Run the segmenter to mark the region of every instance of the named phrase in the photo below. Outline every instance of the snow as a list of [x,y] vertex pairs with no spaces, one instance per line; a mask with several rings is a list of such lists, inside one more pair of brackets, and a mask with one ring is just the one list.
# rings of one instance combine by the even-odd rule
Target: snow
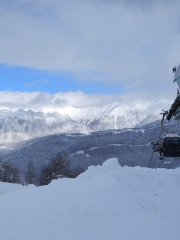
[[150,113],[159,115],[162,111],[164,108],[164,110],[168,110],[170,108],[173,101],[174,100],[169,101],[164,99],[161,99],[155,103],[152,103],[151,107],[148,108],[148,110]]
[[67,116],[71,118],[75,121],[80,121],[84,120],[93,119],[97,118],[97,116],[99,117],[103,116],[105,111],[110,110],[108,109],[112,108],[112,105],[107,106],[103,107],[89,107],[81,108],[69,107],[58,109],[58,113],[59,113],[64,116]]
[[4,146],[0,146],[0,149],[11,149],[12,150],[14,148],[7,148],[7,147],[3,145]]
[[7,147],[5,146],[0,146],[1,149],[5,149]]
[[19,184],[15,184],[5,183],[0,182],[0,197],[1,199],[2,195],[16,190],[19,189],[24,189],[24,187]]
[[78,156],[79,155],[84,154],[84,151],[80,150],[82,151],[77,151]]
[[37,188],[33,186],[26,187],[20,186],[16,189],[16,185],[12,185],[12,189],[6,193],[3,189],[9,189],[10,184],[4,183],[0,183],[0,190],[5,193],[0,195],[0,226],[1,231],[0,236],[1,240],[47,240],[51,239],[56,240],[64,239],[71,240],[138,240],[142,239],[149,240],[180,240],[180,193],[179,189],[180,183],[180,169],[171,170],[165,169],[150,169],[137,167],[133,168],[127,167],[120,167],[117,160],[113,158],[108,160],[101,166],[91,167],[84,173],[75,179],[61,179],[53,181],[50,185]]
[[141,109],[142,102],[137,103],[139,107],[125,105],[124,103],[110,104],[104,106],[94,107],[93,106],[80,108],[71,106],[57,109],[49,108],[43,110],[43,112],[35,111],[28,109],[6,109],[2,106],[0,106],[0,144],[5,144],[45,136],[53,134],[62,133],[68,134],[75,133],[89,134],[92,132],[102,131],[116,129],[121,129],[139,127],[160,119],[162,115],[158,114],[164,109],[169,109],[170,105],[167,101],[162,99],[157,102],[148,103],[146,108]]
[[143,129],[140,130],[144,135],[145,131],[144,129]]
[[123,129],[122,132],[129,132],[127,131],[132,132],[139,132],[139,130],[128,128],[130,129]]
[[79,155],[83,155],[85,152],[81,150],[79,151],[78,151],[75,153],[74,153],[70,155],[75,155],[75,154]]

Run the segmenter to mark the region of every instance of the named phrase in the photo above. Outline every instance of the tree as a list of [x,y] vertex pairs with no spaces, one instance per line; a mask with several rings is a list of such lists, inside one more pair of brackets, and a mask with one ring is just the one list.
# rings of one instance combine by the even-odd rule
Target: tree
[[21,181],[20,173],[18,168],[14,166],[13,165],[13,164],[6,161],[1,161],[0,166],[0,181],[4,182],[15,183],[20,183]]
[[69,159],[68,161],[67,155],[64,154],[64,152],[60,152],[62,153],[59,153],[51,159],[50,164],[49,164],[46,166],[44,166],[41,172],[41,174],[39,184],[40,186],[44,185],[48,185],[53,179],[56,179],[66,177],[71,178],[75,178],[85,170],[83,168],[77,167],[73,169],[70,168]]
[[3,161],[1,157],[0,159],[0,181],[2,181],[3,175],[3,170],[2,165]]
[[61,152],[62,153],[59,153],[51,159],[50,164],[46,166],[44,166],[41,173],[39,185],[47,185],[54,179],[56,179],[64,177],[68,177],[69,173],[69,162],[66,155],[65,154]]
[[26,184],[34,184],[35,180],[35,174],[34,167],[32,162],[29,162],[27,168],[27,170],[25,178]]
[[78,166],[74,168],[69,170],[69,173],[68,177],[71,178],[75,178],[79,175],[84,172],[84,169]]

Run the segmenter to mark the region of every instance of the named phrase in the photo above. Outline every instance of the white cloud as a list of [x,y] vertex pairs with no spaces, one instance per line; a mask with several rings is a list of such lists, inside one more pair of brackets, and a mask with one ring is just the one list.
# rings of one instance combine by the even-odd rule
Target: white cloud
[[49,83],[49,80],[36,80],[31,82],[30,82],[24,85],[24,87],[29,87],[40,84],[45,84]]
[[46,84],[49,83],[49,80],[42,80],[42,84]]
[[[153,93],[151,99],[147,100],[146,95],[150,93],[144,91],[134,92],[130,92],[123,94],[112,95],[98,94],[91,94],[87,95],[82,92],[72,92],[51,94],[47,93],[37,92],[16,92],[6,91],[4,92],[0,92],[0,107],[1,109],[5,108],[9,108],[14,110],[21,109],[31,109],[35,111],[43,111],[48,109],[51,111],[56,111],[58,112],[63,109],[70,107],[80,108],[91,107],[103,107],[121,104],[126,104],[134,108],[134,107],[140,109],[145,109],[153,103],[160,99],[153,98]],[[169,103],[172,103],[173,96],[172,99],[167,99]],[[163,94],[159,97],[163,98]]]
[[180,41],[180,28],[179,19],[180,15],[179,11],[180,5],[180,1],[146,1],[140,0],[98,1],[66,0],[68,1],[56,0],[20,0],[14,1],[8,1],[8,3],[0,4],[0,30],[1,34],[0,43],[0,62],[15,65],[25,66],[38,69],[61,71],[65,71],[69,72],[77,79],[83,81],[119,82],[123,84],[126,89],[131,88],[141,89],[148,88],[150,92],[155,89],[159,89],[159,92],[166,91],[165,87],[173,77],[171,71],[174,64],[179,63]]
[[36,81],[30,82],[26,84],[25,83],[25,87],[30,87],[38,84],[39,82],[37,79]]

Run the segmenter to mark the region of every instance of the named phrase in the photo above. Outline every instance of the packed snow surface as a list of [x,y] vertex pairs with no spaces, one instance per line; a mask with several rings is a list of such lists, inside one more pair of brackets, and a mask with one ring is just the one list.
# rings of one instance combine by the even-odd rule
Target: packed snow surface
[[101,166],[91,167],[84,173],[75,179],[61,179],[53,181],[50,185],[42,187],[37,187],[32,186],[26,187],[0,183],[0,239],[5,240],[62,240],[66,239],[71,240],[138,240],[142,239],[147,240],[180,240],[180,169],[171,170],[163,169],[151,169],[136,167],[132,168],[128,167],[120,167],[117,160],[113,158],[108,160]]

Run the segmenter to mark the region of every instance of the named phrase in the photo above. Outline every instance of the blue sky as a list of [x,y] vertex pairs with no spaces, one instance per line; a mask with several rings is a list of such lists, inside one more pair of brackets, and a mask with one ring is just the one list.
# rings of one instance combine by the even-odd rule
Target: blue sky
[[[52,103],[57,97],[57,92],[61,102],[75,102],[81,106],[86,103],[95,106],[117,102],[131,103],[139,100],[148,101],[153,101],[161,99],[173,99],[176,93],[176,87],[173,83],[173,77],[172,68],[180,63],[180,26],[179,22],[180,16],[180,0],[159,0],[155,1],[133,0],[103,0],[99,1],[85,0],[25,0],[0,0],[0,65],[1,89],[0,104],[4,106],[9,101],[16,101],[17,94],[12,95],[3,94],[4,91],[21,92],[33,93],[35,91],[44,92],[52,95]],[[30,103],[35,95],[28,95]],[[64,94],[72,91],[75,94]]]
[[35,91],[46,92],[53,94],[59,92],[66,92],[71,91],[73,92],[82,91],[86,94],[98,93],[109,94],[114,94],[123,93],[123,89],[121,83],[109,83],[93,82],[79,81],[75,79],[69,74],[64,72],[60,72],[40,70],[30,68],[13,66],[2,64],[0,64],[0,70],[2,82],[1,81],[0,91],[14,91],[31,92]]

